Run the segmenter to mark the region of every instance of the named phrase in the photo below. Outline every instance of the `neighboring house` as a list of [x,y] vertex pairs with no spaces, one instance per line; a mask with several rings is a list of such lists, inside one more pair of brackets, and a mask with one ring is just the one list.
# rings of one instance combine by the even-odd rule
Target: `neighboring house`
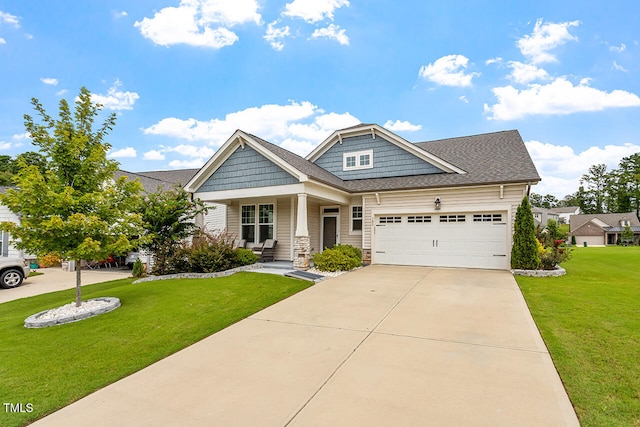
[[559,223],[564,224],[570,224],[570,217],[573,215],[577,215],[581,213],[579,207],[575,206],[568,207],[564,207],[552,208],[548,210],[559,215]]
[[551,210],[538,207],[532,207],[532,212],[534,216],[534,222],[536,226],[540,225],[545,226],[549,220],[553,220],[559,223],[559,215]]
[[305,158],[243,131],[236,131],[186,185],[185,189],[204,201],[226,205],[226,230],[254,245],[271,238],[278,240],[275,259],[293,261],[296,268],[308,268],[311,254],[338,244],[349,244],[362,248],[365,263],[509,269],[513,224],[516,210],[522,199],[540,178],[519,133],[514,130],[413,144],[376,124],[362,124],[334,132]]
[[570,234],[576,238],[576,245],[599,246],[616,245],[626,227],[629,226],[634,233],[634,244],[638,244],[640,237],[640,222],[637,216],[633,211],[628,213],[590,214],[572,215],[570,221]]
[[[8,232],[0,230],[0,237],[1,241],[0,246],[0,256],[4,257],[11,256],[17,256],[21,257],[26,256],[24,252],[14,247],[10,240],[10,236]],[[19,223],[19,216],[12,212],[7,206],[0,204],[0,222],[10,222]],[[4,194],[10,187],[0,186],[0,193]]]

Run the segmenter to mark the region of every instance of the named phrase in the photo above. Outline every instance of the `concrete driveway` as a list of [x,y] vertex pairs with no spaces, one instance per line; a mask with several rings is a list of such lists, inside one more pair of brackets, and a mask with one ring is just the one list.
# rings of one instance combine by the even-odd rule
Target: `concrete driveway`
[[372,266],[320,283],[151,366],[105,388],[33,424],[37,426],[91,425],[96,426],[182,426],[186,425],[255,426],[455,426],[573,426],[579,423],[514,279],[508,272],[387,266]]
[[[61,290],[75,288],[76,284],[76,272],[67,272],[58,267],[50,267],[36,270],[44,274],[27,278],[22,285],[16,288],[8,289],[0,289],[0,303]],[[131,277],[131,271],[126,269],[114,268],[109,269],[87,270],[82,270],[82,286],[92,284],[128,277]]]

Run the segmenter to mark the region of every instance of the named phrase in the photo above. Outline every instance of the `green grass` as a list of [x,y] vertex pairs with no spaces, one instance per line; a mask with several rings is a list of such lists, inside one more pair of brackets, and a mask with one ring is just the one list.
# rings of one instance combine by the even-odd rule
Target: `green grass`
[[516,278],[581,422],[581,426],[640,426],[640,247],[620,247],[582,248],[574,249],[572,259],[562,265],[567,269],[567,275],[559,278],[540,278],[520,277]]
[[43,416],[153,363],[309,286],[309,282],[269,274],[251,273],[239,273],[228,277],[212,279],[179,279],[132,284],[132,279],[125,279],[83,287],[83,300],[101,296],[111,296],[120,298],[122,306],[113,312],[78,322],[42,329],[24,329],[24,319],[32,314],[74,301],[75,289],[47,294],[0,304],[0,402],[30,404],[34,407],[32,413],[8,413],[0,406],[0,426],[20,426]]

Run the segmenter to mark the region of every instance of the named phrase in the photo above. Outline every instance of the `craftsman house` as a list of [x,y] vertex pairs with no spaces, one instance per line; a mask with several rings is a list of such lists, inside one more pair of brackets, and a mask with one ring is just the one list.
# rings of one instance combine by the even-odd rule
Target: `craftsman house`
[[412,143],[375,124],[362,124],[334,132],[305,158],[243,131],[237,130],[215,154],[186,184],[185,189],[204,201],[225,205],[226,230],[254,246],[270,238],[277,240],[275,259],[293,261],[296,268],[308,268],[311,254],[338,244],[349,244],[362,248],[365,262],[387,264],[509,269],[513,224],[517,205],[540,178],[520,136],[515,130],[418,143]]

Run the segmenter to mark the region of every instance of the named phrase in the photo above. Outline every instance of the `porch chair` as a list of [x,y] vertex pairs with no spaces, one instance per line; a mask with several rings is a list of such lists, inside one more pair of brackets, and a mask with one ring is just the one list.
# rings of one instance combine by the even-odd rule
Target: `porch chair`
[[254,251],[259,257],[259,262],[271,261],[275,261],[275,249],[277,244],[277,240],[271,239],[266,239],[264,243],[261,248],[254,249]]
[[235,240],[233,245],[233,249],[244,248],[246,248],[246,239],[238,239],[240,240]]

